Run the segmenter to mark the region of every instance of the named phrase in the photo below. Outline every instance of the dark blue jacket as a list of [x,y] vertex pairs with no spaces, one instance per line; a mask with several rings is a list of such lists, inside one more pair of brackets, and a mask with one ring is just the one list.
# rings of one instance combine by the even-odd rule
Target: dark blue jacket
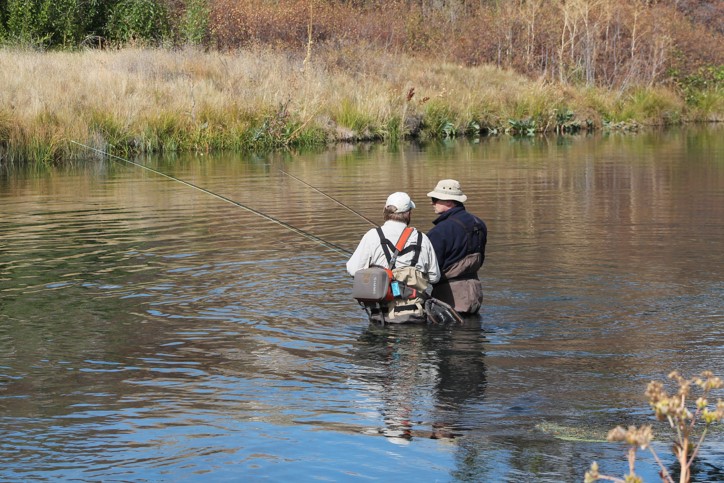
[[461,204],[444,212],[433,222],[435,226],[427,233],[437,257],[440,268],[443,272],[456,262],[462,259],[467,255],[476,251],[480,252],[484,261],[485,255],[485,248],[487,240],[487,227],[483,221],[466,211],[465,207]]

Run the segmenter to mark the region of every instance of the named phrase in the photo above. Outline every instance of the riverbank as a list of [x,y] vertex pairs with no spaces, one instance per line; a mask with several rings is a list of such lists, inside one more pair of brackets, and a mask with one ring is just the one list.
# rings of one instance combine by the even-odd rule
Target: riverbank
[[411,57],[358,46],[345,49],[318,49],[280,52],[268,49],[247,49],[231,53],[205,52],[197,50],[90,50],[75,52],[44,52],[0,49],[0,84],[0,164],[63,163],[88,155],[77,142],[118,155],[170,151],[259,150],[373,140],[397,141],[408,138],[432,139],[457,136],[532,135],[539,133],[568,133],[604,129],[634,129],[641,126],[724,120],[724,100],[720,88],[702,92],[692,101],[664,87],[634,88],[618,91],[534,81],[516,73],[489,66],[467,67],[442,62],[433,64]]

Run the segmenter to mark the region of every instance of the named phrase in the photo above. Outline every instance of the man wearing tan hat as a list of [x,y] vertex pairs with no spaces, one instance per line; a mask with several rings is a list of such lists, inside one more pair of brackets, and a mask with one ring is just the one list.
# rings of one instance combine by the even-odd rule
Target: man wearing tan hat
[[[348,273],[353,276],[357,271],[374,266],[391,269],[395,280],[423,292],[430,293],[430,285],[440,280],[440,270],[430,241],[426,235],[412,227],[405,232],[411,220],[411,212],[416,206],[407,193],[397,191],[387,198],[383,214],[384,223],[381,227],[372,229],[365,234],[346,265]],[[382,313],[369,312],[372,319],[395,323],[424,322],[426,318],[424,307],[425,300],[421,296],[413,299],[395,300],[379,304]],[[400,243],[399,253],[395,251]],[[407,239],[403,239],[403,232]]]
[[427,233],[432,244],[443,275],[439,283],[435,284],[433,290],[433,297],[447,303],[461,314],[476,314],[480,309],[483,298],[482,285],[477,274],[484,261],[487,238],[487,226],[482,220],[465,210],[464,203],[467,199],[458,181],[450,179],[439,180],[434,190],[427,194],[438,217],[433,221],[434,227]]

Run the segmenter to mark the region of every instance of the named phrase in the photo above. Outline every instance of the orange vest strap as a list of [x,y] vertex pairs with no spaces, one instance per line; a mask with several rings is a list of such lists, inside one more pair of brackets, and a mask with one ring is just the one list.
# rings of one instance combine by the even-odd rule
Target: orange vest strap
[[413,231],[413,227],[406,227],[403,231],[395,246],[395,248],[399,251],[403,250],[404,247]]

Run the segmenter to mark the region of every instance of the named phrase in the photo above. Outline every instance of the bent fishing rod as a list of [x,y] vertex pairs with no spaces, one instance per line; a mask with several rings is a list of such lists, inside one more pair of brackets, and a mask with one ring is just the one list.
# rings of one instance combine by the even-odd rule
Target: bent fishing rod
[[279,225],[302,236],[338,253],[346,256],[351,255],[351,251],[334,244],[285,222],[239,202],[184,180],[165,173],[156,169],[144,165],[112,154],[102,150],[71,140],[71,142],[92,151],[112,159],[118,160],[146,170],[156,174],[207,194],[220,200],[231,204]]

